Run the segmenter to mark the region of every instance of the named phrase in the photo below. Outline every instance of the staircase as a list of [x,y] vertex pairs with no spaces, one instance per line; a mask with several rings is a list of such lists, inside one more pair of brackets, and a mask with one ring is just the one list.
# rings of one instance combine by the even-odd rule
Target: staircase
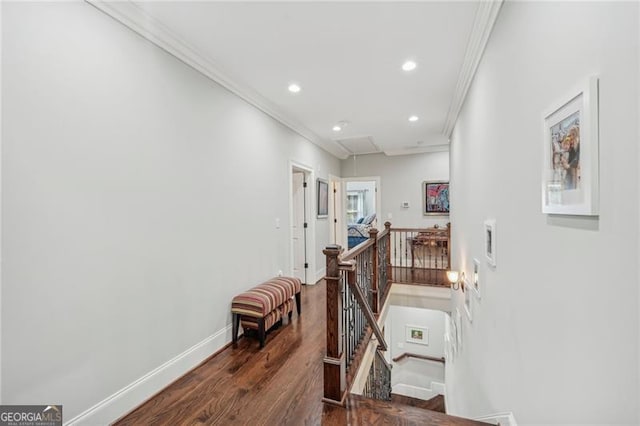
[[[324,407],[322,417],[322,425],[414,424],[427,425],[485,425],[490,424],[444,414],[444,399],[436,397],[426,402],[391,394],[391,365],[385,360],[384,353],[388,348],[381,325],[384,319],[383,310],[392,282],[391,251],[391,225],[388,221],[383,232],[371,229],[369,239],[345,253],[340,246],[332,245],[323,250],[326,257],[326,354],[324,358]],[[435,242],[434,248],[445,243],[448,252],[448,228],[445,240]],[[361,385],[358,396],[352,386],[357,380]]]

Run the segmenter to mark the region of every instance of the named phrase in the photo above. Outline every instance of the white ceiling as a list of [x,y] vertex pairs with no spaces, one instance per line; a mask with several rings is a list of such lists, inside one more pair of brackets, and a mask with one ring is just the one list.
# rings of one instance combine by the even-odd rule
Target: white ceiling
[[[468,50],[474,39],[474,24],[481,9],[479,2],[287,2],[283,3],[195,2],[135,2],[139,12],[173,38],[172,44],[201,58],[226,86],[245,94],[245,98],[329,151],[341,157],[349,153],[344,147],[352,147],[357,154],[360,146],[369,153],[378,149],[392,155],[442,149],[448,142],[446,127],[460,93],[460,78],[468,66]],[[402,72],[401,65],[407,59],[415,60],[419,66],[412,72]],[[303,89],[295,95],[286,90],[290,82],[297,82]],[[341,132],[333,132],[332,127],[341,120],[349,123]],[[366,138],[370,143],[343,143],[351,138]],[[421,118],[413,124],[408,121],[410,114]]]

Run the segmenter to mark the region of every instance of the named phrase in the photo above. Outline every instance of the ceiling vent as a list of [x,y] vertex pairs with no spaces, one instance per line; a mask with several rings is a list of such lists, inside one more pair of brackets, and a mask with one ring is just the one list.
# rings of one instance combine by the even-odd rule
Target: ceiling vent
[[354,137],[336,140],[339,145],[352,155],[359,155],[377,153],[381,152],[380,148],[375,144],[371,136],[362,136],[360,137]]

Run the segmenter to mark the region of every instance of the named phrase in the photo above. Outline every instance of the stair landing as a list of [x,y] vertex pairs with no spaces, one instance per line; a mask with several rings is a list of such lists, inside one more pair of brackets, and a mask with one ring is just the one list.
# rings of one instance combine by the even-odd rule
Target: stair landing
[[424,409],[429,410],[436,411],[442,413],[446,413],[445,400],[443,395],[438,395],[428,400],[423,400],[402,395],[391,393],[391,401],[398,404],[402,404]]
[[322,425],[383,425],[428,425],[469,426],[490,425],[486,423],[448,415],[438,412],[388,401],[374,400],[355,395],[349,395],[345,408],[334,406],[325,408],[322,419]]

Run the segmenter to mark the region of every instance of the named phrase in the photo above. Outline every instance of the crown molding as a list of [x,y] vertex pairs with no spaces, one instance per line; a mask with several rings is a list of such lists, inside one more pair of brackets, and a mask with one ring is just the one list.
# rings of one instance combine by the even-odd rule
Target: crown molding
[[233,79],[216,64],[174,34],[163,24],[129,1],[84,0],[89,4],[106,14],[205,76],[223,87],[284,125],[299,135],[340,159],[344,159],[349,156],[339,145],[320,137],[297,120],[289,116],[270,101],[248,86]]
[[483,55],[490,36],[504,0],[491,0],[479,2],[472,30],[454,94],[445,122],[443,133],[445,137],[450,138],[469,89]]
[[448,152],[451,146],[447,143],[448,144],[429,145],[422,147],[419,149],[405,150],[407,149],[391,150],[385,150],[384,154],[388,156],[393,156],[410,155],[427,153],[442,152]]

